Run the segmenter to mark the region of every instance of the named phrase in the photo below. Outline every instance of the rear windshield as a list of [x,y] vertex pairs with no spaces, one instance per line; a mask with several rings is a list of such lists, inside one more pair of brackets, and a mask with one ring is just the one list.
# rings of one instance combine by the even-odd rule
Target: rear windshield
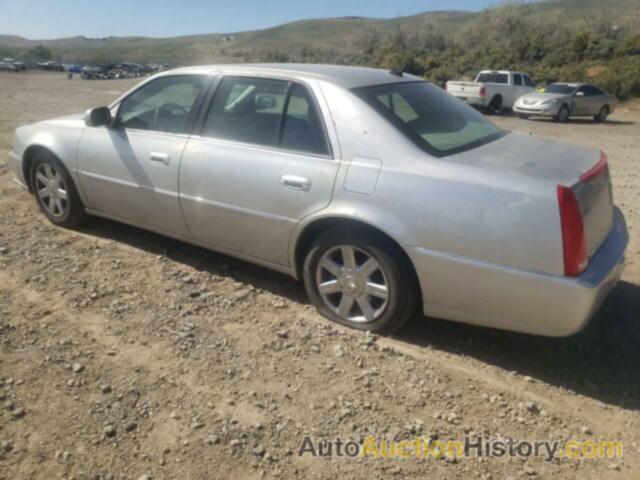
[[508,84],[508,74],[504,73],[480,73],[477,78],[475,82],[484,83]]
[[429,153],[440,157],[471,149],[499,138],[506,133],[489,121],[480,113],[436,86],[425,82],[408,82],[353,89],[354,92],[400,130],[418,146]]
[[573,93],[577,87],[564,84],[550,84],[541,91],[548,93],[564,94],[568,95]]

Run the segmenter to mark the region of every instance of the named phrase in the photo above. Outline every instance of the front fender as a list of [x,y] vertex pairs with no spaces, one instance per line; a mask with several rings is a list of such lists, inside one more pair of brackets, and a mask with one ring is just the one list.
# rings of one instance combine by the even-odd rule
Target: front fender
[[77,148],[84,128],[77,126],[58,125],[54,123],[44,122],[19,128],[16,135],[20,140],[16,142],[20,144],[19,148],[14,150],[20,162],[20,172],[27,185],[28,183],[28,172],[32,158],[39,149],[46,149],[56,156],[63,164],[77,185],[78,181],[76,172],[77,164]]

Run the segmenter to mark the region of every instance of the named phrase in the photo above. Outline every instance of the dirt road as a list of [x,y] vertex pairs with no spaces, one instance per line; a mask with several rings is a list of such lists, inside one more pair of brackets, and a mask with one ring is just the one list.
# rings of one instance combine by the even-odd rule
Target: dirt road
[[[505,117],[493,117],[503,127],[602,148],[609,154],[616,201],[627,217],[632,237],[623,279],[588,330],[569,339],[547,339],[484,329],[418,317],[394,338],[381,338],[339,328],[318,316],[307,302],[301,286],[285,276],[147,232],[96,218],[75,232],[54,227],[45,220],[28,194],[11,182],[5,164],[0,164],[0,479],[240,479],[263,478],[304,479],[443,478],[514,479],[523,478],[640,479],[640,347],[637,343],[640,314],[640,104],[623,106],[605,126],[579,121],[564,125]],[[322,459],[298,455],[306,434],[316,439],[413,439],[419,436],[442,441],[480,435],[490,439],[543,440],[624,441],[624,459],[522,458],[403,459],[357,458]],[[135,81],[67,81],[63,75],[0,73],[0,158],[7,158],[14,129],[20,124],[79,111],[110,101]]]

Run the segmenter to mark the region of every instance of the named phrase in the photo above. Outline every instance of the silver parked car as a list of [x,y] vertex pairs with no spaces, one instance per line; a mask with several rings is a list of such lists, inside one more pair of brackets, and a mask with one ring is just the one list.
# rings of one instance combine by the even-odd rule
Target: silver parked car
[[527,118],[531,116],[542,116],[551,117],[561,122],[566,122],[570,117],[585,116],[591,116],[596,122],[605,122],[610,114],[614,112],[615,99],[598,87],[591,85],[575,83],[554,83],[537,92],[524,95],[517,100],[513,109],[521,118]]
[[628,235],[622,214],[613,205],[607,157],[598,151],[502,130],[467,105],[418,77],[376,69],[309,65],[240,65],[182,68],[154,76],[106,107],[18,128],[9,161],[16,180],[30,190],[44,214],[56,225],[75,227],[88,213],[132,224],[263,265],[303,279],[309,298],[322,314],[336,322],[359,329],[386,332],[399,328],[418,309],[430,316],[541,335],[564,336],[581,330],[620,277]]

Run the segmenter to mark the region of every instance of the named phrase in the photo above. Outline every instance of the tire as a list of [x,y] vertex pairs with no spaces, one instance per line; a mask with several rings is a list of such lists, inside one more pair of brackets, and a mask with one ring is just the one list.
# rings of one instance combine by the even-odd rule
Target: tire
[[525,114],[518,114],[518,117],[523,120],[527,120],[529,119],[529,115]]
[[607,120],[610,111],[609,107],[607,105],[603,106],[599,113],[593,117],[595,122],[601,123],[605,123]]
[[29,175],[32,192],[41,211],[53,224],[67,228],[77,227],[88,216],[72,179],[63,164],[50,152],[40,151],[35,156],[32,162]]
[[489,107],[490,110],[496,113],[502,113],[503,109],[503,101],[501,96],[499,95],[495,95],[491,100]]
[[566,123],[569,120],[570,116],[570,112],[569,107],[565,104],[563,104],[558,112],[558,113],[555,118],[555,120],[562,123]]
[[[351,328],[384,334],[397,330],[415,313],[418,301],[418,287],[412,269],[396,246],[377,233],[361,228],[335,227],[321,234],[312,245],[306,256],[303,268],[303,275],[306,292],[310,300],[322,315],[337,323]],[[345,261],[345,248],[348,257],[354,258],[354,262]],[[368,273],[362,272],[362,268],[369,264]],[[325,287],[322,294],[320,284]]]

